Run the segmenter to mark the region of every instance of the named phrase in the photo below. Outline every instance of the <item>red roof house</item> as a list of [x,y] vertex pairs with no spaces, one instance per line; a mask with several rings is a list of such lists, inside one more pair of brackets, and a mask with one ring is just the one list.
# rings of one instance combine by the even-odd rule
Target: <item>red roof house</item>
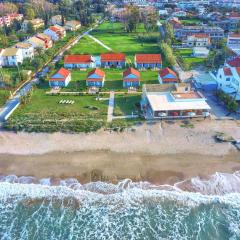
[[44,34],[48,35],[49,36],[50,36],[53,41],[57,41],[62,38],[66,36],[66,32],[65,28],[62,27],[57,25],[53,25],[55,26],[50,26],[48,29],[44,30]]
[[64,59],[64,67],[67,68],[89,68],[93,67],[93,63],[94,61],[91,55],[66,55]]
[[177,83],[179,82],[177,74],[172,70],[169,68],[165,68],[159,71],[158,79],[160,84],[167,83]]
[[227,61],[227,65],[229,65],[231,67],[240,67],[240,56],[238,56],[236,57],[231,60]]
[[140,69],[142,68],[146,69],[147,68],[160,69],[162,66],[162,61],[161,54],[136,54],[135,57],[135,67]]
[[126,87],[139,87],[140,85],[140,72],[136,70],[133,68],[128,68],[127,70],[123,72],[123,86]]
[[52,75],[49,79],[49,83],[50,87],[66,87],[71,80],[71,72],[68,70],[64,68],[59,69],[54,75]]
[[101,54],[100,59],[101,57],[101,66],[104,67],[125,67],[126,62],[126,58],[125,54],[121,53],[103,53],[105,54]]
[[105,76],[105,72],[97,68],[94,69],[88,73],[88,75],[86,81],[86,85],[90,87],[102,87],[104,86]]

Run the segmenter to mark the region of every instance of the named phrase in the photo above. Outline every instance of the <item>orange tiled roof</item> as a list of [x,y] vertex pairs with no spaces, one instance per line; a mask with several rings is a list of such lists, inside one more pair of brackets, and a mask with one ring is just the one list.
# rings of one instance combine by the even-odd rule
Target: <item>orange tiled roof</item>
[[161,77],[163,77],[167,75],[167,74],[171,74],[175,76],[176,78],[177,76],[177,75],[174,71],[169,68],[165,68],[161,70],[160,69],[159,73]]
[[92,74],[96,74],[101,77],[104,77],[105,76],[105,72],[97,68],[94,69],[88,73],[88,77],[92,75]]
[[137,76],[138,77],[140,77],[140,75],[139,71],[135,70],[137,69],[132,68],[128,68],[127,70],[123,72],[123,76],[126,77],[130,74],[133,74]]
[[64,59],[64,63],[69,63],[71,64],[76,63],[74,64],[83,63],[90,63],[92,62],[91,55],[66,55]]
[[126,59],[126,58],[125,54],[121,53],[105,53],[101,54],[101,60],[102,62],[111,61],[125,61]]
[[58,79],[50,77],[52,78],[48,79],[51,81],[59,80],[57,81],[63,81],[69,76],[70,72],[70,71],[64,68],[60,68],[62,69],[58,69],[60,70],[56,73],[54,74],[58,74],[64,77],[62,78],[58,78]]
[[161,54],[136,54],[135,56],[137,64],[138,63],[162,63],[162,61]]

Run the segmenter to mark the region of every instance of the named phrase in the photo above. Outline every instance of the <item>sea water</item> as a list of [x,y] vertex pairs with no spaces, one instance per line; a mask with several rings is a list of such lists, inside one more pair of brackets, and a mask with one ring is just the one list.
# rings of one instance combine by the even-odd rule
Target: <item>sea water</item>
[[128,179],[115,184],[100,182],[90,183],[82,185],[75,179],[60,180],[57,186],[53,186],[51,178],[38,180],[31,177],[24,177],[8,176],[0,178],[0,239],[33,239],[46,240],[55,239],[115,239],[137,239],[141,240],[148,239],[197,239],[201,240],[214,239],[220,240],[227,239],[240,239],[240,172],[232,174],[217,173],[207,179],[194,178],[171,186],[166,185],[162,186],[153,185],[146,182],[133,182]]

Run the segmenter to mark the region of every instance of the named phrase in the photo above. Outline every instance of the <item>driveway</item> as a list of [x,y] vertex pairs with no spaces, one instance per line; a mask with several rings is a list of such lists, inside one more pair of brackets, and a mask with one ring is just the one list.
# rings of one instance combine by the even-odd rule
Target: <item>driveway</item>
[[230,114],[225,105],[219,101],[219,100],[215,95],[215,94],[211,92],[199,91],[206,97],[207,101],[207,102],[211,108],[211,111],[214,116],[213,117],[213,118],[222,119],[236,118],[237,117],[236,114]]

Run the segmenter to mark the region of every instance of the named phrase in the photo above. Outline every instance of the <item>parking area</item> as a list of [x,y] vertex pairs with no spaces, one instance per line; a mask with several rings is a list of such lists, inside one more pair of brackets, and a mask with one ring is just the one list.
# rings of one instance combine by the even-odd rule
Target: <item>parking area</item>
[[226,119],[231,118],[238,119],[239,121],[240,117],[240,107],[239,110],[237,113],[230,113],[227,109],[225,105],[216,97],[215,92],[209,91],[199,91],[206,97],[207,101],[207,102],[211,108],[212,116],[213,118],[222,119]]

